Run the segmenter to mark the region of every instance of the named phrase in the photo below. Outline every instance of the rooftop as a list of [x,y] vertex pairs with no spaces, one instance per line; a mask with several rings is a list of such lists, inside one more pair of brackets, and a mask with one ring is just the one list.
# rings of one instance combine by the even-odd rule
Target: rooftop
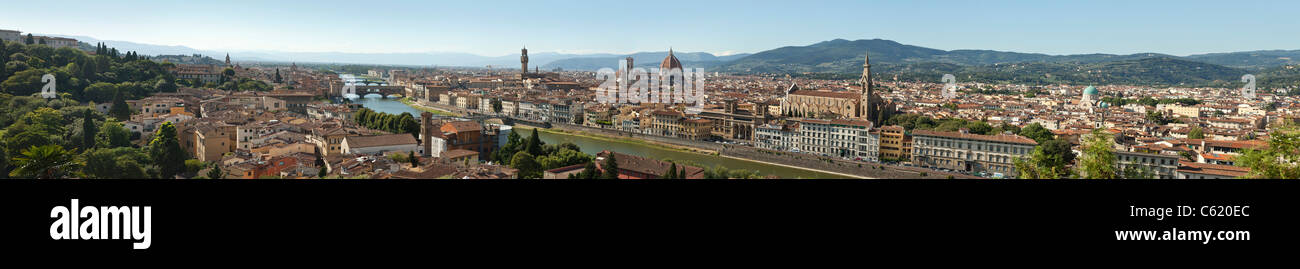
[[345,142],[352,148],[378,147],[382,146],[403,145],[417,144],[417,142],[413,136],[409,134],[404,133],[400,134],[375,135],[365,136],[350,136],[345,138]]
[[945,132],[925,130],[913,130],[913,136],[925,136],[942,137],[975,140],[1007,143],[1033,145],[1037,145],[1037,142],[1029,138],[1017,135],[1007,135],[1003,134],[997,135],[985,135],[955,132]]
[[1181,162],[1177,172],[1184,173],[1189,173],[1213,175],[1220,176],[1237,177],[1244,176],[1249,170],[1248,168],[1226,165],[1204,163],[1186,162]]

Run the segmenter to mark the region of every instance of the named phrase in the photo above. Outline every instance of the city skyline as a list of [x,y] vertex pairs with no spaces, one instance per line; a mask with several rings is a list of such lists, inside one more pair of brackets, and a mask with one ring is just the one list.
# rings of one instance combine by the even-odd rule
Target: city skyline
[[[1192,54],[1296,48],[1300,36],[1279,34],[1300,27],[1300,22],[1285,20],[1288,6],[1300,7],[1294,2],[1270,1],[1246,6],[1244,14],[1227,14],[1221,4],[1208,1],[1170,2],[1035,3],[1031,2],[964,3],[955,1],[935,1],[924,3],[821,1],[820,5],[763,1],[755,3],[722,1],[704,3],[668,1],[634,11],[595,3],[549,3],[502,1],[491,11],[470,3],[453,2],[432,4],[403,1],[381,1],[364,6],[342,1],[254,3],[175,3],[147,0],[131,5],[77,1],[56,9],[37,3],[12,3],[0,18],[1,29],[161,45],[179,45],[201,50],[242,51],[372,53],[466,53],[484,56],[513,55],[519,47],[528,46],[536,52],[579,54],[605,53],[618,54],[674,49],[726,55],[760,52],[785,46],[801,46],[839,38],[852,40],[881,38],[919,46],[946,50],[978,49],[1059,55],[1100,53],[1121,54],[1152,52],[1183,56]],[[845,8],[825,9],[826,4]]]

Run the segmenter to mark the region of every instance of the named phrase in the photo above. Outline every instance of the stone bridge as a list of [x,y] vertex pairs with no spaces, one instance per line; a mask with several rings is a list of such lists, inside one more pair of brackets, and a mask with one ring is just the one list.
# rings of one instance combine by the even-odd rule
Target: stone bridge
[[[386,98],[391,95],[405,95],[405,86],[373,85],[349,85],[354,89],[353,93],[360,96],[364,96],[370,94],[379,94]],[[348,93],[348,86],[345,86],[339,93],[340,95]]]

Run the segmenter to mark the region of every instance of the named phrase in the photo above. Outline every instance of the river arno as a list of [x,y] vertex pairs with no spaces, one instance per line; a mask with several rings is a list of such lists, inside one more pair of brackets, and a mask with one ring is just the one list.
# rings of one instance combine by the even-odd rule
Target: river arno
[[[583,152],[593,154],[606,150],[658,159],[683,160],[703,166],[710,167],[721,165],[729,169],[741,169],[757,171],[763,176],[772,175],[782,178],[845,178],[845,176],[783,166],[718,156],[668,149],[662,147],[639,142],[610,139],[605,139],[561,133],[549,132],[538,132],[542,140],[548,144],[570,142],[578,145]],[[531,130],[519,127],[520,136],[526,136],[530,134]]]
[[[756,171],[762,176],[773,175],[782,178],[846,178],[846,176],[790,167],[738,159],[671,149],[651,144],[632,141],[625,141],[614,139],[596,138],[565,133],[549,132],[538,132],[543,142],[550,144],[569,142],[576,144],[584,152],[593,155],[604,150],[608,150],[656,159],[668,159],[676,161],[684,160],[688,162],[711,168],[717,165],[721,165],[729,169],[742,169]],[[397,99],[389,98],[379,98],[376,94],[354,101],[376,111],[394,114],[408,112],[418,116],[420,111],[401,102]],[[532,132],[526,127],[516,129],[524,138]]]

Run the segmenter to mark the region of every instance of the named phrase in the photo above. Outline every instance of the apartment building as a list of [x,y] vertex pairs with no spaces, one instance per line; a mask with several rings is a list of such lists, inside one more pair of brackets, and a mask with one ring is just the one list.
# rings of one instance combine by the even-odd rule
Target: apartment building
[[873,134],[871,130],[873,126],[873,122],[862,120],[836,119],[832,120],[812,119],[801,119],[799,131],[799,147],[803,152],[845,158],[859,159],[874,162],[879,160],[879,133]]
[[912,163],[926,167],[933,167],[971,172],[1000,173],[1013,176],[1018,175],[1014,167],[1014,158],[1026,158],[1030,155],[1037,144],[1034,140],[1018,135],[986,135],[972,134],[965,131],[953,132],[946,132],[923,130],[916,130],[912,132],[913,140]]

